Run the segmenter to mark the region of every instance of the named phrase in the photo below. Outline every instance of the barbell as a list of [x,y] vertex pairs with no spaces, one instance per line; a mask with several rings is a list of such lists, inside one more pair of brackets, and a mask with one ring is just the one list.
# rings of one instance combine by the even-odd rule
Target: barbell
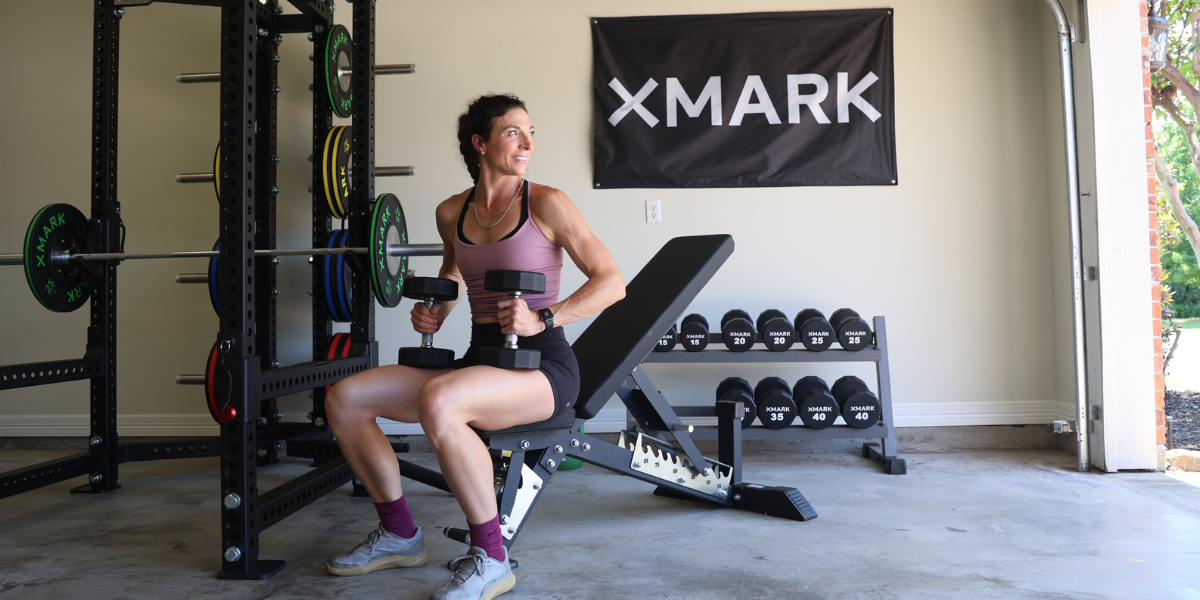
[[[92,253],[80,251],[87,247],[88,221],[81,211],[69,204],[51,204],[40,210],[28,226],[22,254],[0,254],[0,266],[23,266],[30,289],[43,307],[56,312],[69,312],[77,309],[86,302],[92,290],[92,271],[84,266],[86,262],[184,258],[210,258],[219,256],[221,251],[216,250],[125,253]],[[338,247],[253,250],[255,257],[314,256],[360,254],[369,255],[368,269],[376,299],[385,307],[393,307],[400,303],[408,256],[440,256],[443,252],[443,244],[409,244],[403,209],[395,195],[388,193],[379,196],[373,206],[367,247]]]

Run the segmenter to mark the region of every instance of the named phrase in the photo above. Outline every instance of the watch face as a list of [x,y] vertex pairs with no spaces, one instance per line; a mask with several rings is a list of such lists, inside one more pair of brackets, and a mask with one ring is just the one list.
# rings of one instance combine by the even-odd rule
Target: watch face
[[552,311],[548,308],[544,308],[539,310],[539,315],[543,321],[549,324],[553,323],[554,317]]

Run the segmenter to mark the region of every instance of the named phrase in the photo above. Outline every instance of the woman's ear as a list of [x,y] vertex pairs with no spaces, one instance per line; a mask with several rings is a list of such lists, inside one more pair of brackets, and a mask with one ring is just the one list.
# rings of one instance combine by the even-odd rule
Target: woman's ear
[[485,154],[484,140],[479,134],[473,134],[471,140],[472,140],[472,144],[476,151],[480,154]]

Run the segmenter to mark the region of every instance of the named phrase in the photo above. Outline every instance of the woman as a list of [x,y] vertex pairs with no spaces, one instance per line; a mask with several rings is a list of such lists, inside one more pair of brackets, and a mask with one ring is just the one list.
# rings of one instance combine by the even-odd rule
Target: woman
[[[415,525],[403,494],[396,456],[374,418],[381,417],[402,422],[420,422],[438,457],[441,470],[468,519],[472,546],[467,554],[451,562],[456,574],[432,599],[490,599],[511,589],[514,583],[500,529],[490,453],[471,427],[495,430],[541,421],[571,409],[579,392],[578,365],[560,326],[598,313],[624,296],[624,281],[608,249],[591,233],[580,212],[562,191],[522,179],[534,149],[534,128],[523,103],[511,95],[490,95],[475,99],[458,121],[459,150],[476,185],[442,202],[436,210],[437,227],[445,245],[440,277],[457,280],[466,287],[472,315],[471,348],[448,370],[426,370],[396,365],[378,367],[335,384],[326,398],[326,412],[343,454],[375,502],[381,526],[351,552],[328,560],[327,569],[335,575],[358,575],[385,568],[418,566],[427,560],[421,529]],[[541,368],[529,371],[511,371],[478,364],[479,347],[501,346],[506,333],[517,333],[521,347],[541,350]],[[483,290],[484,271],[491,269],[538,271],[546,274],[546,293],[509,300],[505,294]],[[411,312],[413,327],[421,334],[435,333],[458,302],[441,302],[428,310],[419,302]],[[575,293],[560,301],[558,296],[563,249],[588,279]]]

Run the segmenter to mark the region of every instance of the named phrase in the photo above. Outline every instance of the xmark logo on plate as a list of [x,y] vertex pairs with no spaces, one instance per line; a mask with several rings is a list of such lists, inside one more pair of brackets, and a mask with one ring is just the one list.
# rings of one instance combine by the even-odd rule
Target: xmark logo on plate
[[[700,117],[705,107],[709,106],[711,126],[723,125],[723,106],[720,76],[712,76],[693,102],[676,77],[666,77],[666,111],[667,127],[678,127],[678,109],[682,107],[687,116],[693,118]],[[817,123],[826,124],[832,123],[820,105],[829,95],[829,82],[820,74],[788,74],[786,78],[788,124],[800,124],[802,106],[806,106]],[[749,75],[746,80],[729,121],[729,126],[740,126],[745,116],[751,114],[762,114],[771,125],[783,124],[760,75]],[[850,119],[850,105],[855,106],[874,123],[883,115],[861,96],[879,78],[871,71],[852,87],[849,86],[849,73],[837,72],[837,123],[848,123]],[[608,84],[624,103],[607,120],[614,127],[633,111],[652,128],[661,121],[642,104],[659,85],[652,77],[634,95],[618,80],[614,78]],[[802,87],[808,88],[809,93],[801,93]]]

